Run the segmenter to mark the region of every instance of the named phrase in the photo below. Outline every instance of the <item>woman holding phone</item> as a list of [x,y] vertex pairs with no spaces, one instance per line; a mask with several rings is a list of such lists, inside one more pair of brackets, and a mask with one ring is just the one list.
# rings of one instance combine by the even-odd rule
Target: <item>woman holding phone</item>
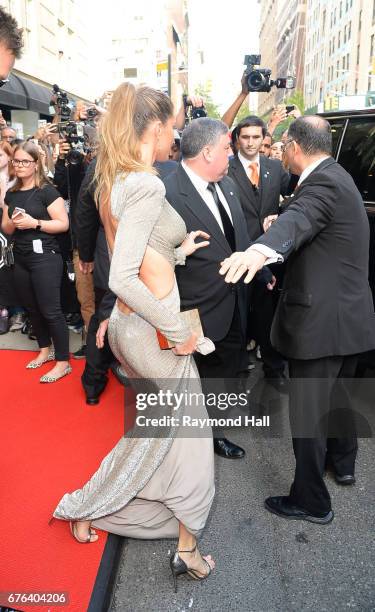
[[[44,173],[38,148],[34,143],[26,142],[15,148],[12,162],[15,170],[16,184],[5,194],[2,228],[5,233],[14,235],[14,282],[23,306],[28,310],[34,332],[37,338],[40,350],[38,356],[25,367],[31,369],[38,368],[43,364],[56,358],[56,365],[39,380],[44,383],[54,382],[71,372],[69,361],[69,341],[68,330],[60,302],[60,291],[63,269],[63,264],[55,234],[67,231],[69,224],[63,200],[56,189],[50,184]],[[55,353],[50,350],[52,339]]]

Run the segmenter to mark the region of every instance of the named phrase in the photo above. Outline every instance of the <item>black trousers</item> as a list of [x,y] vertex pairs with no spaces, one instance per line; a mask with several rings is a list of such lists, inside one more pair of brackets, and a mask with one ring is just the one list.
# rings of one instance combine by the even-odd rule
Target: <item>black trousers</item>
[[271,328],[277,303],[278,291],[276,286],[273,291],[269,291],[266,286],[258,281],[255,280],[251,296],[251,308],[249,325],[255,338],[260,347],[263,364],[263,370],[265,375],[270,377],[282,374],[285,368],[285,362],[281,355],[273,348],[270,338]]
[[293,439],[293,446],[296,464],[294,481],[290,491],[290,500],[314,515],[323,515],[330,511],[331,507],[330,495],[323,479],[326,463],[328,459],[338,475],[354,474],[356,456],[358,447],[354,422],[351,411],[351,403],[350,382],[344,379],[354,378],[358,357],[353,355],[344,357],[330,357],[312,360],[289,360],[289,371],[291,380],[290,391],[290,420]]
[[84,371],[81,378],[82,385],[88,398],[98,397],[104,390],[108,381],[108,370],[111,364],[115,359],[109,345],[107,334],[105,336],[103,349],[98,349],[96,345],[96,334],[100,324],[99,312],[100,303],[106,291],[95,288],[95,313],[92,315],[87,332],[86,343],[86,362]]
[[29,313],[32,326],[40,348],[46,348],[53,342],[57,361],[65,361],[69,359],[69,331],[61,307],[61,296],[60,292],[63,269],[63,262],[60,254],[52,252],[46,252],[42,254],[32,253],[23,256],[15,252],[15,263],[13,269],[14,284],[22,305]]
[[[227,334],[222,340],[214,342],[216,349],[213,353],[205,356],[198,353],[193,354],[195,359],[201,380],[202,387],[204,394],[213,393],[218,393],[222,390],[227,392],[236,391],[233,387],[233,379],[236,379],[241,368],[241,361],[246,339],[242,330],[239,309],[236,302],[231,326]],[[218,410],[214,410],[207,406],[207,410],[210,418],[224,418],[228,415]],[[214,437],[220,438],[224,435],[219,428],[213,428]],[[218,379],[222,379],[220,383]]]

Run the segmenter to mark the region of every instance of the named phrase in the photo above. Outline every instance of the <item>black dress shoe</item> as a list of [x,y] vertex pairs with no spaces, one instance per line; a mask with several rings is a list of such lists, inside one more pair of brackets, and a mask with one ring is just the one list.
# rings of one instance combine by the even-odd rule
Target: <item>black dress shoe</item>
[[245,457],[245,451],[240,447],[234,444],[225,438],[214,438],[214,452],[219,455],[226,458],[230,458],[237,459]]
[[293,504],[288,496],[277,496],[275,497],[270,497],[265,500],[265,507],[268,511],[286,519],[299,520],[303,520],[314,523],[321,524],[328,524],[334,519],[334,512],[331,510],[326,514],[322,516],[318,516],[312,515],[300,507]]
[[355,476],[350,474],[343,475],[341,476],[335,473],[334,476],[336,483],[345,486],[354,485],[356,481]]
[[95,405],[99,404],[99,397],[86,397],[86,404],[91,405]]

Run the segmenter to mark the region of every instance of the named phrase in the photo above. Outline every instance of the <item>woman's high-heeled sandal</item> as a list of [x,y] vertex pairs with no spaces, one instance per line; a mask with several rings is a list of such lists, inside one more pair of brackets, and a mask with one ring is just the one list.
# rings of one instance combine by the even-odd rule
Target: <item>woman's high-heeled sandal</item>
[[177,577],[182,574],[186,573],[196,580],[203,580],[207,578],[210,574],[212,570],[210,565],[206,560],[202,558],[202,559],[206,565],[208,570],[206,574],[203,574],[197,570],[192,568],[189,568],[185,562],[180,558],[179,553],[195,553],[197,546],[195,545],[193,549],[189,550],[177,550],[174,555],[174,556],[170,558],[170,566],[173,578],[174,584],[174,589],[177,594]]
[[86,539],[82,539],[78,537],[75,527],[76,527],[77,522],[71,521],[69,521],[70,530],[73,538],[78,542],[83,544],[84,543],[95,543],[93,542],[98,540],[91,541],[91,537],[97,534],[96,533],[90,526]]

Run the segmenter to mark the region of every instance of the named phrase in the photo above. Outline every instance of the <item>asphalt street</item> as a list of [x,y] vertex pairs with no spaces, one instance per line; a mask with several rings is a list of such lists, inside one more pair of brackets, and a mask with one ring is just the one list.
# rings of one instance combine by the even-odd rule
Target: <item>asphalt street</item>
[[[280,411],[277,406],[280,399],[270,391],[278,430],[283,436],[271,437],[250,428],[232,429],[226,432],[229,439],[246,449],[246,457],[238,461],[216,457],[216,495],[209,520],[199,545],[203,554],[212,554],[216,561],[216,569],[207,580],[199,583],[184,576],[179,578],[177,596],[174,592],[169,567],[169,557],[175,550],[176,542],[168,540],[148,541],[124,540],[122,555],[110,608],[110,612],[177,612],[226,610],[242,612],[341,612],[345,610],[375,611],[375,540],[374,535],[375,515],[374,472],[375,444],[374,437],[360,440],[355,487],[338,487],[330,473],[326,476],[335,515],[333,524],[321,526],[301,521],[288,521],[268,513],[262,505],[268,495],[287,494],[292,479],[294,463],[286,411]],[[253,409],[256,413],[261,375],[258,367],[249,380],[257,384],[252,392]],[[281,405],[286,408],[286,397]]]

